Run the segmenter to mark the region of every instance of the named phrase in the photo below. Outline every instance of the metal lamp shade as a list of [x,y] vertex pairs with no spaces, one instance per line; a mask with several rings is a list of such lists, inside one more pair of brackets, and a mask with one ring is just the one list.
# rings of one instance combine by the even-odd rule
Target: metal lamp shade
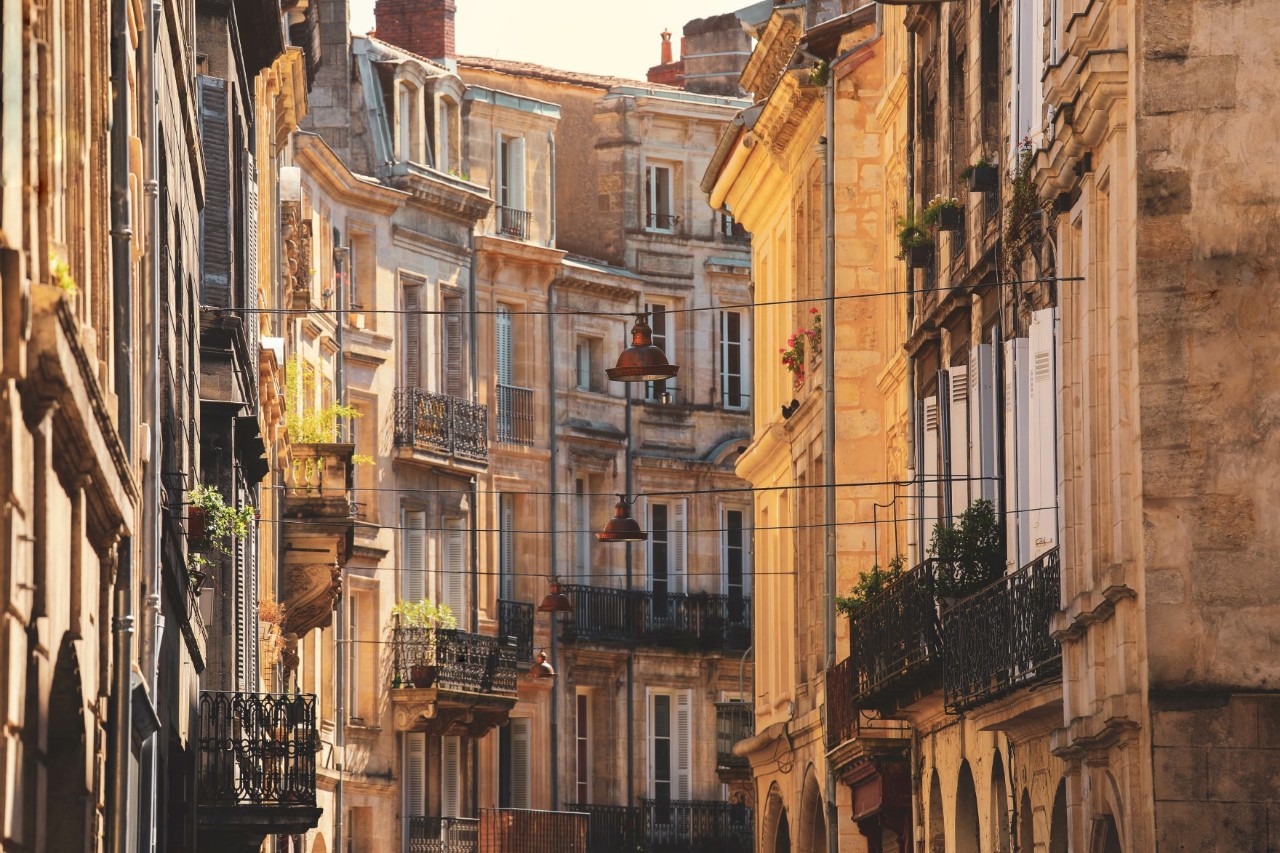
[[547,661],[545,653],[539,653],[529,671],[529,677],[534,679],[549,678],[554,678],[556,674],[554,669]]
[[615,367],[605,370],[611,381],[630,382],[655,381],[671,378],[677,375],[679,368],[669,363],[663,350],[653,344],[651,329],[643,316],[638,316],[632,330],[632,344],[621,353]]
[[554,581],[550,585],[549,591],[542,601],[538,608],[539,612],[557,613],[574,611],[574,606],[568,596],[562,591],[559,583]]
[[602,531],[596,533],[596,537],[599,541],[610,542],[620,542],[643,541],[647,540],[647,534],[630,515],[627,505],[622,499],[615,505],[615,516],[608,521]]

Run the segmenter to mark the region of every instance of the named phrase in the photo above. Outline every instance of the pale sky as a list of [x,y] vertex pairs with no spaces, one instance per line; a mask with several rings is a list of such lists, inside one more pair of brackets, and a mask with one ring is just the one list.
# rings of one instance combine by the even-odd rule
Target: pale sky
[[[752,0],[642,0],[633,3],[616,0],[456,0],[455,32],[458,53],[534,63],[560,69],[644,80],[646,70],[660,61],[660,34],[664,28],[672,31],[673,53],[679,58],[679,40],[684,24],[693,19],[734,11],[751,4]],[[361,35],[374,27],[374,0],[351,0],[351,30]]]

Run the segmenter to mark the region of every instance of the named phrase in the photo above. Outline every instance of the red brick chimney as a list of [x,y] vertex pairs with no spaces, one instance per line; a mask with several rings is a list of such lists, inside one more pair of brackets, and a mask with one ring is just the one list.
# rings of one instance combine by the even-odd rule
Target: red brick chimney
[[[670,31],[664,30],[661,34],[661,63],[648,69],[647,78],[648,82],[676,86],[681,86],[680,77],[683,67],[682,60],[674,60]],[[379,2],[386,2],[386,0],[379,0]]]
[[376,38],[434,60],[446,60],[455,58],[455,19],[456,6],[454,0],[377,0],[375,10]]
[[660,64],[665,65],[672,63],[673,59],[671,40],[671,35],[670,31],[664,30],[661,34],[662,43],[661,46],[661,59]]

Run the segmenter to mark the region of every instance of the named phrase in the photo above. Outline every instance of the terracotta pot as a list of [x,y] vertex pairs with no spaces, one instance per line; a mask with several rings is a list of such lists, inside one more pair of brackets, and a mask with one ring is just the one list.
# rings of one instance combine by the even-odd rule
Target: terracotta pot
[[187,526],[188,542],[199,542],[205,540],[206,530],[206,514],[203,507],[195,506],[187,506]]
[[436,679],[438,670],[436,666],[432,665],[415,665],[410,668],[410,681],[415,687],[422,688],[427,688],[431,687]]

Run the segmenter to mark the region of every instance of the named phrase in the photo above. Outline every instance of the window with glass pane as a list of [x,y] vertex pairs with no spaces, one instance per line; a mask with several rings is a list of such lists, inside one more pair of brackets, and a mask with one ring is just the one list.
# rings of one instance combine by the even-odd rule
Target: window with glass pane
[[573,517],[575,544],[575,575],[578,580],[584,582],[589,580],[591,571],[590,548],[591,539],[590,498],[587,478],[575,478]]
[[676,219],[673,208],[672,171],[668,166],[650,165],[646,167],[646,216],[645,227],[652,231],[674,231]]
[[652,698],[652,753],[653,757],[652,776],[652,790],[654,799],[661,801],[671,800],[672,784],[672,759],[671,696],[663,694],[655,694]]
[[669,507],[665,504],[650,504],[649,532],[650,536],[650,580],[654,601],[655,617],[661,604],[665,605],[666,595],[668,591],[670,564],[670,546]]
[[729,617],[731,621],[740,621],[743,617],[745,586],[745,550],[744,513],[740,510],[726,510],[724,524],[725,546],[724,558],[725,562],[724,568],[725,590],[728,597]]
[[[668,343],[672,336],[673,326],[666,306],[659,304],[646,304],[646,310],[649,315],[649,322],[652,332],[652,344],[662,350],[667,357],[668,361],[672,360],[672,354]],[[646,399],[655,402],[669,402],[674,387],[670,379],[646,382]]]
[[581,691],[576,696],[575,747],[576,781],[576,803],[591,803],[590,766],[590,718],[589,695]]
[[739,409],[746,407],[747,399],[744,364],[745,351],[744,340],[744,317],[741,311],[729,311],[722,314],[722,400],[725,408]]

